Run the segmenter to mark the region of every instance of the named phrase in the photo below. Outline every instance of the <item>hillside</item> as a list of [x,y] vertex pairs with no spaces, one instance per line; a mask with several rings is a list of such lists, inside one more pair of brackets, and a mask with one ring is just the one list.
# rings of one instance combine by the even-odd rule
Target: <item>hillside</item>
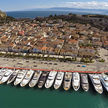
[[7,23],[7,22],[15,20],[15,18],[8,16],[7,15],[4,11],[3,13],[0,9],[0,24]]
[[2,12],[0,9],[0,18],[6,18],[6,16],[7,16],[5,12]]

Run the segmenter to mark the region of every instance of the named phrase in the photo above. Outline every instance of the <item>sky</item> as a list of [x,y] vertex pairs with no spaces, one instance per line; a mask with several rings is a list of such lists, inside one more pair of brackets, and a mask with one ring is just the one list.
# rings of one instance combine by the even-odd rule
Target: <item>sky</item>
[[44,8],[59,7],[65,7],[74,8],[78,8],[93,9],[108,9],[108,0],[0,0],[0,10],[5,11],[13,11],[22,10],[31,9],[40,8]]

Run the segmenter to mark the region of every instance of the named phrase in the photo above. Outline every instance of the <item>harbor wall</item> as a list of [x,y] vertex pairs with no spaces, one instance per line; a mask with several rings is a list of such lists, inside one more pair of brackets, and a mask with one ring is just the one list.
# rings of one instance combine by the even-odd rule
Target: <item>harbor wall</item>
[[[108,70],[101,72],[103,71],[97,72],[99,71],[95,72],[97,71],[75,71],[63,70],[54,70],[42,69],[31,69],[37,71],[37,70],[44,71],[51,71],[64,72],[73,72],[86,73],[99,73],[97,74],[102,73],[108,73]],[[11,67],[0,67],[1,68],[13,69],[17,69],[16,70],[18,69],[23,70],[32,70],[29,68],[23,68]]]

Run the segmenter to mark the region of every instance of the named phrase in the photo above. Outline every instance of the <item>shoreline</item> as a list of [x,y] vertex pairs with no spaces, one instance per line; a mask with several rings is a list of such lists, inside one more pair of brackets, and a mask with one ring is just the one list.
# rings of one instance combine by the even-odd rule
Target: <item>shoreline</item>
[[[90,73],[97,73],[97,72],[99,73],[108,72],[107,69],[108,71],[108,65],[107,67],[108,62],[102,63],[97,62],[90,64],[91,63],[87,64],[83,63],[65,62],[53,61],[49,61],[34,59],[14,58],[6,58],[0,57],[0,65],[1,69],[3,67],[11,68],[15,69],[13,68],[20,69],[18,68],[26,69],[41,70],[55,70],[60,71],[77,72],[75,71],[80,72],[81,72],[85,73],[84,72],[88,73],[92,72]],[[87,67],[82,67],[84,65]]]
[[24,68],[11,67],[0,67],[1,68],[14,69],[18,70],[16,69],[24,70],[31,70],[38,71],[36,70],[45,71],[51,71],[64,72],[72,72],[85,73],[94,73],[99,74],[104,73],[108,73],[108,71],[99,72],[93,71],[75,71],[63,70],[53,70],[41,69],[36,69]]

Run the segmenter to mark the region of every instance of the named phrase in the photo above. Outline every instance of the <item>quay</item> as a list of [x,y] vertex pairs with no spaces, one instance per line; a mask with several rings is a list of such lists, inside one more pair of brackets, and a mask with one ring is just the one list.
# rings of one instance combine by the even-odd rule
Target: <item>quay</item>
[[104,73],[108,73],[108,70],[99,72],[97,71],[98,72],[94,71],[75,71],[63,70],[54,70],[42,69],[36,69],[24,68],[11,67],[0,67],[1,68],[12,69],[13,70],[14,69],[19,70],[17,69],[22,70],[31,70],[38,71],[36,70],[45,71],[51,71],[64,72],[72,72],[85,73],[94,73],[99,74]]

